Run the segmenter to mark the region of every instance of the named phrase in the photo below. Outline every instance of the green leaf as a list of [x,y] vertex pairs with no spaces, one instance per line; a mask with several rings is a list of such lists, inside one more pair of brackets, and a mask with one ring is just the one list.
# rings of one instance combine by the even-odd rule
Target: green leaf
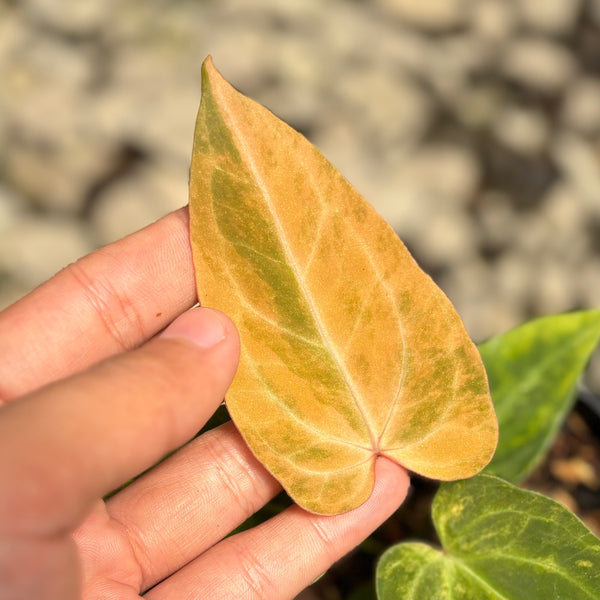
[[419,267],[392,229],[310,142],[266,109],[236,91],[206,59],[203,69],[203,93],[196,126],[190,178],[190,234],[200,302],[222,310],[232,318],[240,333],[241,355],[238,371],[226,399],[230,415],[252,451],[300,506],[315,513],[334,514],[352,509],[366,500],[373,489],[375,460],[380,454],[424,476],[448,480],[468,477],[480,471],[491,459],[497,442],[497,424],[481,358],[449,300]]
[[492,398],[498,418],[500,435],[497,449],[493,459],[485,471],[512,482],[517,483],[530,473],[544,456],[573,401],[578,381],[600,337],[600,310],[589,310],[545,317],[535,320],[481,344],[479,348],[488,376]]
[[421,543],[403,543],[388,549],[378,563],[376,579],[378,599],[385,600],[598,600],[600,596],[600,540],[590,532],[580,520],[558,503],[542,495],[520,489],[491,475],[480,475],[468,480],[442,484],[433,504],[433,519],[443,547],[443,553]]

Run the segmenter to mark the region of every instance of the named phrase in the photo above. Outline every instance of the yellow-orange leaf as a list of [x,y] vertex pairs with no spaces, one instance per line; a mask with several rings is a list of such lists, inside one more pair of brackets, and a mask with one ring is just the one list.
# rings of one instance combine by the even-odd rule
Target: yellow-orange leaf
[[497,425],[480,356],[447,298],[418,266],[390,227],[309,141],[261,106],[239,93],[222,78],[208,57],[203,67],[203,95],[196,125],[190,184],[191,236],[199,296],[203,304],[224,310],[236,323],[242,340],[241,364],[226,399],[229,413],[251,449],[301,507],[322,514],[334,514],[352,509],[368,499],[374,483],[374,462],[378,454],[385,456],[424,476],[446,480],[469,477],[483,468],[491,458],[497,441]]

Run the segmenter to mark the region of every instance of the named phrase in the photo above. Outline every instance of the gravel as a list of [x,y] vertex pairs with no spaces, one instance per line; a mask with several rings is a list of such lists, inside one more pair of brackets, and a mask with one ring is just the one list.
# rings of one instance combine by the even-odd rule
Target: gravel
[[[187,174],[195,116],[200,96],[200,66],[207,53],[231,82],[306,134],[394,226],[416,257],[453,300],[474,340],[484,339],[536,315],[600,305],[600,4],[595,0],[377,0],[367,1],[265,0],[249,3],[240,0],[163,2],[68,0],[24,0],[0,5],[0,307],[5,306],[82,254],[135,230],[186,202]],[[600,365],[590,375],[591,385],[600,390]]]

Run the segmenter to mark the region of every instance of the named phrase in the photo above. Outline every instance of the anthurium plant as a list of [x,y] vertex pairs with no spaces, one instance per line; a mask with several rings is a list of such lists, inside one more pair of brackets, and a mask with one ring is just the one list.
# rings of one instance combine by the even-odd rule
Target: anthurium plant
[[203,66],[203,94],[196,125],[190,177],[190,233],[200,302],[227,312],[239,329],[242,349],[239,370],[226,398],[228,412],[253,453],[280,482],[292,500],[308,511],[327,515],[348,511],[366,501],[373,488],[375,459],[382,454],[419,476],[443,481],[433,503],[432,514],[443,551],[413,540],[389,548],[380,559],[375,579],[379,599],[600,599],[600,542],[576,517],[549,498],[515,487],[542,459],[573,401],[578,379],[600,336],[600,311],[587,311],[535,321],[476,348],[447,297],[419,267],[392,229],[309,141],[260,105],[238,92],[220,75],[208,57]]

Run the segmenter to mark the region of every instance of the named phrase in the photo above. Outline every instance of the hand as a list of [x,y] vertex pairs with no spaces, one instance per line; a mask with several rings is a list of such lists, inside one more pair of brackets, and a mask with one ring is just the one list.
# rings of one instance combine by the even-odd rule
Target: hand
[[0,314],[0,425],[0,595],[3,600],[132,599],[145,593],[145,598],[290,599],[373,531],[402,503],[408,488],[407,472],[385,459],[378,459],[376,486],[369,500],[354,511],[334,517],[315,516],[293,506],[261,525],[231,537],[222,538],[279,492],[280,486],[256,460],[230,422],[195,439],[107,501],[100,499],[192,438],[220,404],[235,373],[240,345],[234,325],[221,313],[205,308],[188,309],[197,302],[188,236],[188,209],[182,209],[137,233],[85,257]]

